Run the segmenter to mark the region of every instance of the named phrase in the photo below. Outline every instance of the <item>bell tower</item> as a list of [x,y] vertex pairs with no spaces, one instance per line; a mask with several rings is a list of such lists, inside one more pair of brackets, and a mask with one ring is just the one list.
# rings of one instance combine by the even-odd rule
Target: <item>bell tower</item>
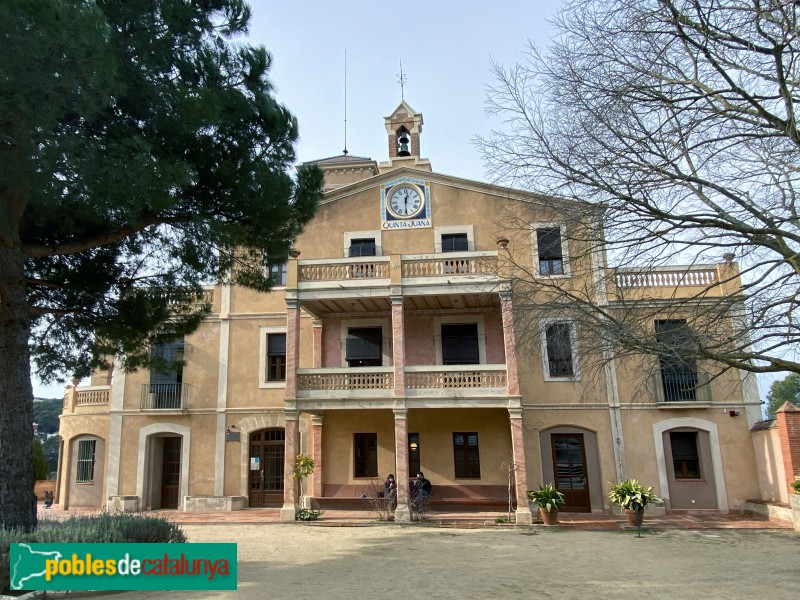
[[398,158],[409,157],[420,158],[420,134],[422,130],[423,120],[422,114],[416,112],[403,100],[390,116],[385,117],[385,125],[388,136],[389,154],[390,160]]

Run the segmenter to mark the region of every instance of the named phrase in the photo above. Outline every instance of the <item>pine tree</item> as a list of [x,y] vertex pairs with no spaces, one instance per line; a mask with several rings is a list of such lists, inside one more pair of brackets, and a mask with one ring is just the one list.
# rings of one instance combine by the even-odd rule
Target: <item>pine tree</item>
[[114,355],[122,358],[115,367],[129,369],[148,364],[151,343],[178,338],[198,326],[209,307],[194,302],[204,285],[221,279],[261,290],[269,289],[268,262],[285,259],[292,240],[313,214],[322,189],[320,170],[301,168],[292,176],[297,124],[291,113],[274,99],[267,75],[272,59],[264,48],[244,44],[236,38],[246,32],[250,9],[240,0],[159,0],[5,0],[0,7],[0,123],[0,181],[0,523],[4,527],[35,527],[31,459],[31,362],[42,379],[82,377]]

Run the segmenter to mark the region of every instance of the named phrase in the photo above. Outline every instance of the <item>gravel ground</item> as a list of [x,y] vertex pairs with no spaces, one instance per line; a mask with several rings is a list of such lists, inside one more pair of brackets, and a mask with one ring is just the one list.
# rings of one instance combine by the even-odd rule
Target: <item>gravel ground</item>
[[384,599],[399,597],[441,599],[538,597],[563,599],[612,598],[682,599],[797,598],[800,578],[800,534],[789,531],[705,530],[645,531],[641,540],[630,532],[586,531],[534,528],[446,529],[408,525],[337,527],[293,524],[285,525],[184,525],[191,542],[238,542],[238,592],[128,592],[92,596],[129,600],[209,598]]

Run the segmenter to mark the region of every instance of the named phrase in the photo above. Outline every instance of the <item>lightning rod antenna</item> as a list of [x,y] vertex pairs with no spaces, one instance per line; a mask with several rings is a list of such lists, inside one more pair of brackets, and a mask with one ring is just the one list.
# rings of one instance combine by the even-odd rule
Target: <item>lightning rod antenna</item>
[[346,155],[348,154],[347,145],[347,51],[345,48],[344,59],[344,147],[343,154]]

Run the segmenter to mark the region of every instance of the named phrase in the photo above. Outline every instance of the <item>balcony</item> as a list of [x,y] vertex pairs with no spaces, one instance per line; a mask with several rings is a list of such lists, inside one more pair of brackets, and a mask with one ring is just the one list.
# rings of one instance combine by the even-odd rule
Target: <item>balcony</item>
[[108,407],[110,399],[110,386],[89,386],[80,388],[74,387],[70,388],[65,392],[64,399],[64,412],[73,412],[77,409],[87,408],[96,410],[99,407]]
[[329,398],[334,391],[337,398],[353,398],[357,397],[386,398],[391,397],[394,383],[393,367],[374,367],[346,368],[297,369],[297,398]]
[[430,308],[424,297],[437,296],[440,300],[436,307],[446,310],[450,308],[485,309],[490,307],[492,301],[485,292],[495,291],[500,280],[497,274],[497,251],[492,251],[406,255],[377,256],[328,259],[298,260],[295,273],[290,266],[287,297],[295,296],[308,312],[320,318],[343,312],[378,312],[390,310],[392,289],[401,285],[407,308],[425,310]]
[[715,297],[740,292],[738,276],[728,264],[719,265],[701,265],[666,267],[650,269],[642,268],[615,268],[607,269],[610,297],[631,299],[642,298],[655,298],[672,299],[676,298]]
[[148,411],[184,411],[188,406],[189,385],[181,383],[171,383],[169,384],[143,384],[141,390],[140,409]]
[[659,371],[652,376],[652,387],[656,403],[663,408],[685,408],[708,407],[712,402],[711,387],[707,373],[701,372],[663,372]]
[[[473,398],[506,396],[506,368],[504,364],[492,365],[408,366],[405,371],[406,386],[405,395],[409,397],[444,397]],[[338,399],[357,398],[388,399],[393,396],[394,374],[392,367],[365,367],[361,368],[340,368],[298,369],[297,398],[302,399],[315,399],[334,398]]]
[[487,396],[504,396],[507,392],[507,373],[505,364],[495,365],[480,365],[410,366],[406,368],[406,395],[410,397],[419,396],[436,396],[459,397],[465,398]]

